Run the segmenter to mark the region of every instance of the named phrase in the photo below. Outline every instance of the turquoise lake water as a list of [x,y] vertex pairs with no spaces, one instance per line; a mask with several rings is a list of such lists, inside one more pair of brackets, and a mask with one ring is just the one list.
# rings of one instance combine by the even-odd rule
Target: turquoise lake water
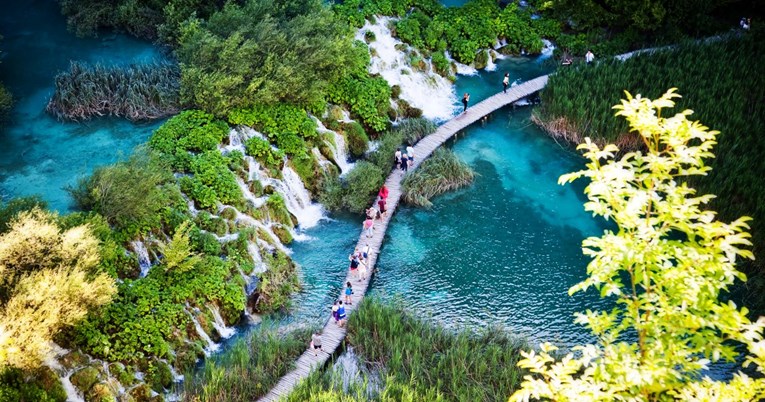
[[59,72],[67,69],[71,60],[108,64],[121,64],[156,60],[164,58],[154,45],[123,35],[107,34],[97,38],[79,38],[67,31],[65,22],[54,0],[34,0],[7,3],[0,14],[0,34],[4,37],[0,43],[0,79],[14,95],[16,102],[9,121],[0,131],[0,198],[38,194],[42,195],[51,208],[64,212],[71,208],[71,199],[63,188],[76,182],[78,178],[88,175],[95,167],[115,162],[121,155],[129,155],[134,146],[146,142],[151,132],[161,123],[134,124],[122,119],[101,118],[82,123],[62,123],[49,116],[44,109],[53,92],[54,77]]

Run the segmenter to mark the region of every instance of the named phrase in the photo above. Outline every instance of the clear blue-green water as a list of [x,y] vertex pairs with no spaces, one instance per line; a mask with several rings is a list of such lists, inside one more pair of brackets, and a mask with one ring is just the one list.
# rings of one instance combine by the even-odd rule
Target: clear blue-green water
[[58,71],[66,70],[72,60],[110,64],[121,64],[157,60],[163,57],[154,45],[123,35],[105,34],[98,38],[78,38],[68,31],[55,0],[33,0],[6,3],[0,16],[0,34],[4,37],[0,43],[0,79],[14,95],[16,103],[8,121],[0,130],[0,195],[4,198],[36,194],[42,195],[52,208],[64,212],[71,208],[71,200],[63,187],[76,183],[77,178],[88,175],[95,167],[115,162],[121,155],[129,155],[135,146],[146,141],[159,122],[144,124],[133,124],[123,119],[101,118],[84,123],[62,123],[46,114],[44,109],[53,91],[54,78]]

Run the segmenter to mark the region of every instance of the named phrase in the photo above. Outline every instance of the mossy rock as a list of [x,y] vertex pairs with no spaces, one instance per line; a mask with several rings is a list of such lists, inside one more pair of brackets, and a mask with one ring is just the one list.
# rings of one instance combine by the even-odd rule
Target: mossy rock
[[398,52],[403,52],[407,50],[407,45],[402,43],[401,43],[394,45],[395,50],[400,51]]
[[483,50],[476,55],[476,57],[474,63],[474,67],[477,69],[482,69],[486,68],[487,65],[489,60],[489,55],[487,51]]
[[277,237],[278,237],[282,244],[288,244],[292,242],[293,238],[291,234],[288,229],[281,225],[273,225],[272,230]]
[[393,85],[391,88],[391,97],[394,99],[399,99],[399,97],[401,93],[401,89],[400,85]]
[[59,359],[60,363],[67,369],[73,369],[84,365],[90,362],[90,358],[86,355],[78,351],[73,351],[68,353]]
[[366,43],[370,43],[375,41],[376,40],[376,36],[374,32],[368,30],[364,32],[364,38]]
[[249,183],[249,189],[252,194],[257,197],[261,196],[263,193],[263,187],[262,183],[258,180],[254,180]]
[[330,120],[335,120],[335,121],[344,119],[343,118],[343,110],[340,106],[336,105],[334,105],[330,107],[328,115]]
[[149,384],[154,391],[161,393],[172,385],[173,379],[172,372],[168,364],[160,361],[155,361],[152,365],[148,371],[147,371],[145,379],[147,384]]
[[343,129],[348,145],[348,149],[352,156],[357,157],[364,155],[368,148],[369,139],[363,127],[357,122],[343,124]]
[[108,366],[111,376],[117,379],[119,383],[126,387],[131,386],[135,382],[135,378],[134,371],[132,367],[126,367],[120,363],[113,363]]
[[66,393],[61,382],[59,375],[52,369],[46,366],[43,366],[35,372],[36,381],[42,389],[44,389],[48,395],[50,397],[57,401],[66,401]]
[[112,390],[110,386],[104,383],[98,383],[93,385],[90,390],[86,393],[85,398],[85,402],[116,402],[117,399]]
[[87,393],[93,385],[99,381],[99,377],[100,373],[96,368],[92,367],[87,367],[78,371],[71,375],[70,380],[75,387],[83,393]]
[[128,392],[128,396],[132,397],[135,402],[150,402],[152,399],[152,395],[151,388],[146,384],[140,384]]
[[339,119],[335,120],[329,120],[325,125],[329,130],[336,131],[340,130],[342,128],[342,124],[340,120],[344,117],[341,115]]
[[219,216],[224,219],[230,220],[234,220],[236,217],[236,211],[232,208],[225,208],[220,212]]

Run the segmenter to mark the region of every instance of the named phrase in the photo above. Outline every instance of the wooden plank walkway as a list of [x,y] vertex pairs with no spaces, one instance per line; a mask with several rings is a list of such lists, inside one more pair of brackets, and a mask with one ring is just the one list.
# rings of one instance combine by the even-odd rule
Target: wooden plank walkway
[[[479,103],[440,126],[434,133],[423,138],[414,147],[415,160],[413,166],[409,171],[415,169],[441,145],[461,130],[485,116],[498,109],[541,90],[547,83],[548,76],[545,75],[509,88],[505,94],[501,92]],[[323,366],[340,345],[345,337],[347,329],[338,327],[330,316],[322,330],[322,344],[324,352],[320,352],[317,358],[311,350],[307,350],[297,359],[294,369],[281,378],[274,388],[258,401],[265,402],[277,401],[287,396],[299,382],[309,376],[313,369]],[[371,250],[368,266],[368,275],[366,280],[352,278],[349,272],[344,282],[353,282],[352,306],[345,305],[348,316],[357,308],[367,291],[388,225],[401,197],[401,182],[404,176],[400,170],[395,170],[388,177],[385,183],[389,191],[387,202],[388,214],[380,221],[376,222],[373,236],[368,239],[362,231],[356,246],[360,251],[368,243]],[[337,299],[342,300],[342,293]]]

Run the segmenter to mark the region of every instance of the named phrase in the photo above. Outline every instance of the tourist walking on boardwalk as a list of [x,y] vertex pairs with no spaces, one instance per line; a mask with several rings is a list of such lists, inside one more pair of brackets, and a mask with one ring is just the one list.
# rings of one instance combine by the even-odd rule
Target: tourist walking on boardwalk
[[369,258],[371,251],[370,252],[370,247],[368,243],[366,243],[362,250],[362,256],[364,260],[368,265],[369,262]]
[[338,326],[343,327],[345,324],[347,316],[346,313],[345,308],[342,301],[339,301],[339,307],[337,313],[337,319],[336,324],[337,322]]
[[409,144],[406,149],[406,150],[408,157],[408,168],[410,168],[413,166],[414,156],[414,148]]
[[371,219],[375,219],[377,212],[376,208],[373,206],[371,206],[371,207],[365,210],[366,216],[366,217]]
[[363,222],[363,228],[366,232],[366,236],[369,238],[372,237],[374,228],[374,222],[372,219],[368,218]]
[[350,281],[349,280],[346,284],[345,295],[345,302],[348,306],[349,305],[353,304],[351,296],[353,293],[352,285]]
[[588,50],[585,56],[585,60],[587,64],[593,63],[595,55],[590,51],[592,50]]
[[503,93],[506,93],[506,91],[509,86],[509,73],[505,73],[502,83],[503,83]]
[[313,350],[316,357],[318,357],[318,351],[323,349],[322,348],[322,339],[319,330],[312,335],[311,342],[311,347]]
[[379,210],[382,216],[385,216],[387,212],[386,207],[386,201],[384,198],[380,197],[380,198],[377,203],[378,203]]
[[401,171],[405,173],[407,172],[408,166],[408,156],[406,153],[402,155]]
[[335,302],[332,307],[332,316],[335,320],[336,324],[338,323],[338,315],[339,305],[339,301],[335,301]]
[[358,278],[358,274],[359,260],[355,250],[354,253],[349,256],[350,263],[349,266],[351,276],[354,277]]
[[464,105],[463,113],[466,112],[467,108],[468,108],[468,104],[470,96],[468,93],[464,93],[464,94],[462,98],[463,107]]
[[395,153],[395,169],[399,169],[402,161],[402,153],[400,148],[397,148],[396,152]]
[[378,192],[378,195],[381,199],[386,200],[388,196],[389,192],[384,183]]

